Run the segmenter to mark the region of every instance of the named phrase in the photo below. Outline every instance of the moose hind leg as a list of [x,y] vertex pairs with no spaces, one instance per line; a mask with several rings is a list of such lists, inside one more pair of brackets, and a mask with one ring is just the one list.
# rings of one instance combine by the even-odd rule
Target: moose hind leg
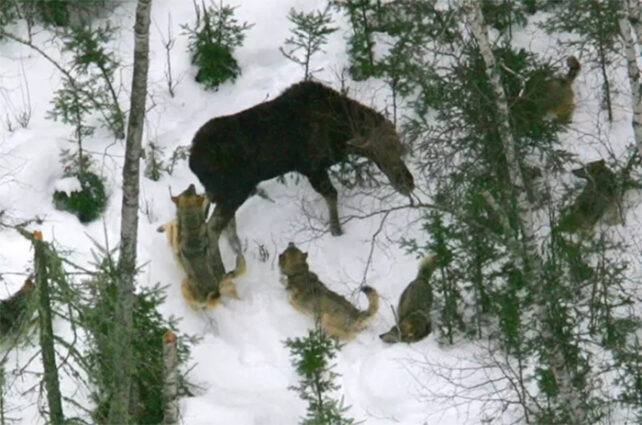
[[219,240],[222,232],[230,218],[230,214],[226,212],[224,208],[219,205],[218,204],[208,222],[208,237],[210,241],[208,252],[208,262],[217,281],[220,280],[225,273],[225,269],[221,257],[219,245]]
[[341,227],[338,214],[337,197],[337,192],[331,182],[326,170],[321,171],[307,176],[314,190],[323,196],[328,206],[329,213],[330,229],[332,235],[337,236],[341,235],[343,233]]
[[242,255],[242,245],[239,237],[237,231],[236,221],[233,215],[224,229],[226,236],[231,247],[237,256]]
[[[224,230],[229,243],[236,255],[235,269],[232,271],[225,274],[224,278],[234,279],[232,278],[238,277],[244,274],[246,270],[246,262],[243,253],[241,241],[237,233],[237,229],[235,217],[233,216],[228,223]],[[236,295],[237,299],[238,295]]]
[[[220,253],[219,242],[220,237],[228,224],[233,223],[234,235],[236,227],[234,219],[234,215],[239,206],[244,202],[249,191],[242,194],[246,196],[236,196],[227,198],[224,202],[217,203],[213,213],[208,222],[208,236],[210,241],[208,253],[208,262],[212,268],[216,278],[219,280],[225,275],[225,270]],[[237,248],[241,252],[241,245],[237,235],[236,238],[236,246],[234,246],[235,243],[231,241],[232,247],[236,252]]]

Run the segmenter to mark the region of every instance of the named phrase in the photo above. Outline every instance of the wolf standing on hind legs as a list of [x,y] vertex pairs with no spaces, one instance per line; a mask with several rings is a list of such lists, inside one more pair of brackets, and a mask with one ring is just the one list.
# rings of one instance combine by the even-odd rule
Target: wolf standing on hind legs
[[343,297],[327,288],[319,279],[316,274],[310,271],[307,262],[307,254],[300,250],[291,242],[286,249],[279,255],[279,268],[284,277],[290,303],[301,312],[318,317],[321,326],[328,335],[339,338],[350,338],[360,331],[377,312],[379,303],[378,293],[373,288],[366,286],[361,289],[367,295],[369,302],[369,308],[364,311],[358,309]]
[[172,201],[176,204],[177,218],[159,227],[158,232],[165,232],[177,260],[187,275],[181,283],[181,290],[184,297],[192,308],[203,307],[213,307],[219,300],[221,295],[238,297],[234,284],[232,279],[244,273],[245,269],[245,260],[242,254],[237,255],[236,266],[235,270],[223,275],[217,274],[208,261],[208,253],[212,244],[208,235],[206,222],[209,203],[205,196],[197,195],[194,185],[190,185],[187,189],[178,196],[172,196]]

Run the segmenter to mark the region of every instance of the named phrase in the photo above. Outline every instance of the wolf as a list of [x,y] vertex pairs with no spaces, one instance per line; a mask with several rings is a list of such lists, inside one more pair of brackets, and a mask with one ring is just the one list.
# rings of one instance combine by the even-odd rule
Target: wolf
[[570,55],[567,59],[567,65],[568,69],[567,74],[563,77],[557,78],[547,82],[546,86],[545,107],[547,113],[552,115],[561,121],[567,123],[571,121],[574,108],[574,94],[572,85],[578,74],[581,67],[577,58]]
[[387,332],[379,336],[383,341],[388,343],[405,342],[409,343],[421,340],[431,332],[431,324],[430,313],[433,301],[432,286],[429,281],[434,271],[438,267],[439,259],[437,255],[425,257],[421,262],[417,276],[405,289],[402,293],[396,310],[398,323]]
[[558,225],[558,230],[562,232],[574,233],[580,230],[591,230],[600,218],[610,211],[614,212],[618,202],[618,179],[615,173],[607,167],[604,159],[600,159],[589,163],[580,168],[571,171],[576,176],[587,180],[587,184],[575,201],[562,217]]
[[4,300],[0,300],[0,336],[4,336],[15,330],[19,329],[22,325],[30,319],[30,313],[34,312],[29,307],[30,300],[34,292],[35,288],[31,278],[27,278],[21,288],[9,298]]
[[239,298],[233,280],[246,272],[245,260],[243,254],[238,254],[236,260],[236,269],[221,276],[217,277],[207,261],[210,242],[206,222],[210,203],[204,195],[197,195],[193,184],[179,195],[170,197],[176,206],[177,218],[160,226],[157,231],[165,233],[178,263],[186,274],[181,283],[181,292],[191,308],[211,307],[217,304],[221,295]]
[[319,279],[316,274],[310,271],[307,262],[307,254],[298,249],[292,242],[279,256],[279,268],[284,278],[283,282],[289,295],[289,301],[296,309],[304,313],[318,317],[321,326],[327,334],[335,338],[348,339],[356,335],[378,311],[379,297],[376,290],[368,286],[362,288],[369,301],[368,309],[363,311],[358,309],[343,297],[327,288]]

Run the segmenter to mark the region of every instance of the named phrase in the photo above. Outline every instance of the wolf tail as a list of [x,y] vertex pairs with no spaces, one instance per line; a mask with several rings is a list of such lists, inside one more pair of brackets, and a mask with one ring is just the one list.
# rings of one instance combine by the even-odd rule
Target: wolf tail
[[439,255],[430,255],[432,256],[427,256],[420,262],[419,270],[417,275],[417,279],[424,281],[429,281],[434,271],[439,265]]
[[377,291],[373,288],[369,286],[364,286],[361,290],[365,293],[368,299],[369,303],[367,310],[361,312],[360,317],[360,324],[363,325],[368,320],[374,316],[378,310],[379,306],[379,296]]

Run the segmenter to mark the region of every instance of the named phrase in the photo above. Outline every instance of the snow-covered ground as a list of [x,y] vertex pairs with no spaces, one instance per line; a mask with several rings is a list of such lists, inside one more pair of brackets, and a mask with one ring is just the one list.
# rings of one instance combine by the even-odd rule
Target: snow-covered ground
[[[190,311],[179,291],[180,273],[164,236],[155,229],[175,214],[168,192],[178,193],[197,180],[182,160],[171,175],[164,175],[158,183],[141,176],[138,262],[145,265],[138,285],[169,284],[162,314],[180,316],[179,331],[202,336],[202,340],[194,349],[189,378],[201,388],[194,396],[180,400],[181,416],[184,424],[280,425],[297,423],[306,406],[288,387],[298,382],[283,341],[288,337],[303,336],[314,322],[291,307],[279,279],[276,257],[291,240],[309,253],[310,266],[324,282],[362,307],[368,302],[354,290],[365,279],[383,298],[377,316],[361,334],[344,345],[336,360],[341,396],[350,407],[348,415],[369,425],[476,424],[492,413],[480,403],[448,398],[456,390],[438,370],[458,370],[474,363],[478,349],[471,342],[453,347],[439,345],[433,334],[417,344],[386,345],[377,338],[393,324],[392,306],[416,273],[417,257],[406,255],[397,242],[404,236],[424,238],[418,211],[400,211],[390,214],[382,225],[382,215],[348,221],[340,238],[323,232],[327,211],[324,201],[303,179],[297,184],[289,178],[287,186],[272,180],[260,185],[275,202],[254,196],[237,211],[238,229],[248,261],[248,273],[237,281],[240,300],[225,300],[223,304],[206,312]],[[40,216],[43,237],[73,251],[72,260],[83,265],[91,260],[92,238],[113,247],[118,239],[120,222],[121,176],[124,142],[114,140],[106,130],[99,129],[86,143],[108,184],[109,203],[102,219],[84,226],[71,214],[55,210],[51,200],[54,189],[74,187],[75,181],[64,180],[58,154],[62,148],[71,148],[72,128],[46,118],[52,97],[61,80],[59,72],[36,52],[9,41],[0,41],[0,119],[11,118],[14,110],[31,110],[29,126],[10,131],[0,126],[0,209],[7,220],[18,221]],[[302,77],[302,69],[285,58],[278,49],[289,35],[288,9],[310,10],[320,5],[314,0],[248,0],[235,2],[239,20],[254,24],[236,55],[243,74],[234,84],[224,84],[217,92],[205,91],[194,80],[195,71],[186,52],[187,37],[181,34],[180,24],[193,23],[194,13],[191,1],[154,0],[152,14],[148,112],[144,139],[163,148],[166,160],[177,147],[189,144],[195,131],[211,117],[234,113],[275,96]],[[577,80],[576,130],[563,136],[569,142],[583,134],[601,135],[603,143],[573,145],[583,161],[606,156],[605,145],[627,146],[631,138],[624,67],[618,75],[616,121],[608,128],[598,125],[597,72],[583,72]],[[5,298],[19,288],[32,264],[31,245],[14,231],[0,229],[0,297]],[[131,69],[134,1],[122,3],[108,19],[121,28],[114,43],[124,67],[121,105],[127,105]],[[342,29],[331,36],[325,52],[314,57],[314,67],[323,69],[315,77],[337,88],[341,67],[346,64],[344,20],[335,17]],[[394,193],[382,199],[340,189],[340,216],[363,215],[377,208],[402,204],[406,200]],[[36,394],[19,395],[38,378],[28,375],[16,382],[9,400],[23,424],[44,423],[38,412]],[[350,96],[381,109],[389,102],[383,82],[352,83]],[[176,97],[169,97],[164,74],[166,58],[163,43],[170,20],[176,43],[171,55]],[[571,52],[555,52],[546,34],[523,34],[516,40],[530,48],[560,58]],[[35,36],[34,41],[55,59],[61,57],[45,30]],[[87,391],[75,389],[73,381],[64,381],[63,392],[82,401]],[[224,260],[230,269],[234,262],[232,250],[222,242]],[[33,354],[33,349],[24,348],[16,354],[22,361]],[[629,220],[628,232],[639,234],[635,220]],[[471,375],[468,385],[489,378]],[[18,35],[23,27],[13,28]]]

